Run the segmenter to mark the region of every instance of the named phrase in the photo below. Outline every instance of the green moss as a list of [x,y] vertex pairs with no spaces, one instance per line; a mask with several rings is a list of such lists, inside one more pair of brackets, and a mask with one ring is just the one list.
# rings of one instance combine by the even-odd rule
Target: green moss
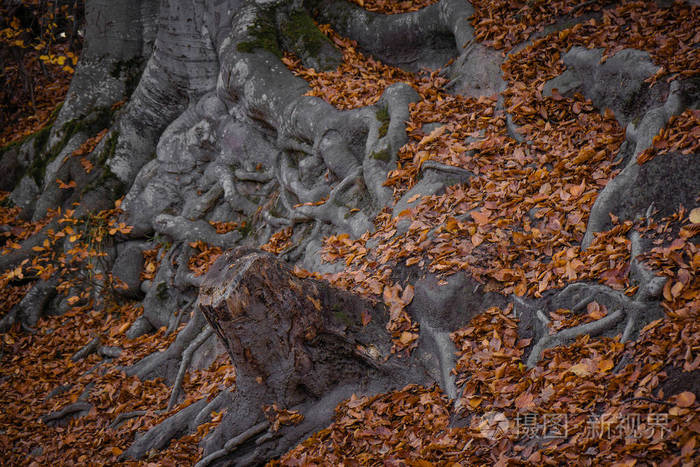
[[[289,50],[303,59],[307,57],[319,57],[324,46],[335,48],[332,43],[318,28],[309,14],[304,10],[296,10],[287,15],[280,13],[275,9],[271,8],[261,12],[248,31],[251,40],[239,42],[236,50],[246,53],[251,53],[260,49],[270,52],[279,58],[283,57],[283,50]],[[336,67],[337,63],[330,57],[325,57],[319,61],[323,67],[328,66]]]
[[104,148],[99,155],[97,159],[97,163],[104,166],[107,161],[115,154],[117,144],[119,136],[119,132],[114,130],[105,143],[105,147]]
[[52,126],[48,125],[35,133],[33,144],[35,155],[38,155],[44,148],[47,142],[50,135],[51,127]]
[[346,313],[342,311],[335,311],[334,310],[333,315],[336,320],[341,322],[347,326],[347,327],[351,327],[353,323],[352,322]]
[[82,193],[86,192],[90,189],[102,187],[109,191],[115,200],[126,194],[127,188],[125,184],[113,173],[108,165],[104,165],[100,176],[91,183],[87,185],[83,188]]
[[238,43],[237,50],[246,53],[253,53],[256,49],[261,49],[269,51],[279,58],[284,56],[278,42],[273,10],[263,10],[258,16],[253,24],[247,32],[253,38],[249,41],[245,41]]
[[156,287],[156,295],[159,300],[163,301],[167,299],[168,297],[168,288],[166,283],[164,282],[159,282]]
[[[83,131],[89,134],[95,134],[110,125],[112,116],[111,109],[106,107],[100,107],[86,116],[74,119],[67,122],[61,127],[62,138],[41,156],[37,155],[27,169],[27,173],[34,179],[37,185],[41,186],[45,173],[46,168],[61,152],[76,133]],[[42,144],[45,145],[48,138],[48,133],[40,137],[46,138]]]
[[126,193],[126,186],[111,170],[107,162],[115,153],[119,135],[119,131],[114,131],[105,142],[104,148],[96,158],[97,165],[101,168],[100,176],[96,178],[91,182],[83,187],[81,191],[81,195],[100,187],[107,188],[112,194],[115,200]]
[[379,131],[379,136],[383,138],[387,134],[390,122],[390,116],[387,107],[381,107],[376,111],[375,115],[377,119],[381,124]]
[[241,234],[243,238],[247,237],[252,231],[252,223],[250,218],[242,222],[241,222],[239,226],[236,230],[238,230]]
[[379,151],[371,153],[369,157],[382,161],[386,163],[390,161],[391,160],[391,156],[387,150],[385,149]]
[[325,44],[333,46],[328,38],[321,32],[307,12],[302,10],[298,10],[291,13],[287,22],[282,25],[281,32],[290,42],[295,50],[291,50],[299,55],[305,55],[304,51],[314,57],[318,55]]

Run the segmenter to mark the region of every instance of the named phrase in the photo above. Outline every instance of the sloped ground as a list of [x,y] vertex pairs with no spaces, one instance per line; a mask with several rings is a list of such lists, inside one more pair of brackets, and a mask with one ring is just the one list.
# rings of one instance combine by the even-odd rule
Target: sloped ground
[[[522,304],[578,281],[598,282],[631,297],[637,292],[630,279],[633,246],[629,234],[636,230],[655,245],[642,261],[669,279],[660,294],[664,317],[645,325],[637,340],[622,342],[621,336],[595,338],[580,335],[572,344],[546,350],[533,369],[522,358],[533,342],[519,336],[519,305],[489,308],[451,336],[459,352],[455,371],[462,396],[453,404],[436,388],[409,387],[396,393],[347,400],[336,409],[336,422],[286,455],[280,463],[499,464],[639,464],[692,465],[697,456],[699,427],[697,394],[700,371],[698,207],[681,205],[671,215],[655,215],[652,209],[641,219],[616,220],[582,252],[580,246],[596,196],[623,168],[617,157],[626,135],[612,111],[598,108],[581,94],[543,96],[544,83],[565,71],[562,56],[571,46],[604,47],[608,57],[627,47],[646,51],[663,70],[655,79],[698,76],[698,8],[681,2],[662,10],[652,2],[633,2],[601,11],[598,2],[586,3],[574,13],[593,15],[579,25],[559,30],[517,51],[509,50],[573,7],[566,2],[515,7],[509,2],[474,2],[476,37],[486,46],[509,53],[502,66],[506,86],[501,105],[496,97],[471,98],[448,93],[451,84],[438,72],[416,75],[386,66],[360,54],[353,42],[323,28],[343,53],[343,64],[335,71],[321,73],[303,68],[293,55],[283,61],[312,85],[312,93],[345,110],[374,103],[390,83],[411,82],[423,100],[411,106],[410,141],[399,152],[399,167],[386,180],[402,209],[377,216],[375,232],[354,240],[343,234],[324,239],[324,259],[345,262],[345,270],[325,277],[335,284],[388,303],[397,352],[416,346],[416,325],[407,311],[414,285],[397,280],[396,274],[405,266],[448,276],[466,270],[486,290],[519,297]],[[185,406],[233,385],[234,373],[228,361],[217,360],[207,371],[189,371],[184,382],[185,401],[168,411],[169,387],[161,380],[144,381],[124,375],[119,369],[169,345],[176,335],[165,331],[131,340],[124,333],[140,312],[134,304],[110,304],[97,313],[77,295],[68,314],[39,320],[34,335],[15,327],[2,336],[2,446],[12,463],[53,463],[114,463],[131,442],[135,431],[144,431]],[[638,160],[641,164],[680,153],[697,158],[700,132],[698,109],[690,109],[672,119]],[[106,212],[88,227],[72,221],[70,213],[55,213],[62,227],[49,242],[80,234],[85,255],[76,254],[78,265],[95,264],[108,239],[129,230]],[[594,299],[579,307],[549,309],[544,324],[552,333],[605,318],[617,312]],[[222,416],[217,414],[194,434],[176,440],[144,462],[190,463],[198,457],[197,442]],[[469,171],[470,184],[455,184],[429,194],[413,188],[425,179],[426,167],[456,167]],[[15,208],[2,208],[6,251],[38,226],[19,221]],[[3,315],[22,299],[27,288],[21,269],[3,275]],[[36,275],[79,266],[49,256],[37,256],[33,270]],[[189,265],[199,275],[220,251],[198,243],[199,254]],[[265,249],[283,252],[294,232],[289,227],[275,234]],[[365,7],[396,14],[402,5],[357,1]],[[71,357],[95,337],[102,336],[90,355],[74,362]],[[160,259],[156,251],[146,259],[144,274],[153,276]],[[52,426],[54,420],[66,423],[65,407],[83,415],[62,426]],[[240,227],[219,225],[221,233]],[[89,277],[80,286],[94,286]]]

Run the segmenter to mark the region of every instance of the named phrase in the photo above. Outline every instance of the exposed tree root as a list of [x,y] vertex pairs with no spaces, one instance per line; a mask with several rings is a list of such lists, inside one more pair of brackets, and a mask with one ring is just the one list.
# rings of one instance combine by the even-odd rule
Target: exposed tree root
[[215,206],[217,202],[224,194],[224,189],[221,183],[216,182],[207,192],[200,196],[193,198],[184,204],[181,215],[187,219],[200,219]]
[[180,325],[183,319],[188,313],[190,308],[196,301],[196,297],[193,297],[190,301],[183,306],[178,312],[174,313],[173,319],[170,322],[166,331],[166,335],[169,335],[176,330]]
[[[404,83],[388,87],[376,107],[387,109],[389,123],[384,136],[379,130],[381,124],[369,108],[338,113],[336,109],[335,126],[342,122],[343,132],[330,127],[317,140],[314,146],[305,148],[309,156],[296,163],[292,161],[290,155],[284,152],[278,154],[275,173],[283,190],[280,199],[287,212],[286,219],[267,215],[266,220],[273,226],[287,225],[314,220],[322,221],[357,236],[372,228],[369,217],[391,200],[391,191],[383,185],[387,173],[395,163],[396,153],[406,139],[404,122],[408,119],[408,104],[418,99],[415,91]],[[351,132],[367,133],[364,154],[357,154],[359,148],[348,147],[344,134]],[[341,179],[333,186],[322,178],[325,169]],[[295,107],[305,105],[304,100],[293,103]],[[297,111],[290,111],[292,115],[297,116]],[[325,203],[312,205],[325,199]],[[326,105],[314,102],[314,106]],[[286,136],[285,141],[294,140]]]
[[112,346],[100,346],[97,352],[103,358],[110,359],[114,359],[119,357],[122,353],[122,349],[118,347]]
[[34,247],[40,247],[48,238],[48,232],[51,230],[56,231],[60,230],[60,225],[57,220],[53,220],[46,225],[43,229],[25,240],[20,244],[21,249],[13,250],[4,255],[0,256],[0,271],[4,271],[17,266],[24,260],[36,257],[43,250],[34,249]]
[[471,178],[476,176],[473,173],[460,167],[443,164],[432,160],[427,160],[421,166],[421,171],[424,173],[428,171],[434,171],[445,175],[459,178],[461,183],[468,183]]
[[232,453],[240,446],[252,438],[265,431],[269,426],[269,422],[265,421],[255,425],[226,442],[223,448],[210,454],[203,458],[195,464],[195,467],[206,467],[215,461],[224,457]]
[[72,361],[75,362],[79,361],[87,357],[93,353],[96,353],[101,345],[101,338],[98,336],[94,338],[87,344],[73,355],[71,358]]
[[58,425],[63,424],[66,417],[79,417],[88,413],[93,407],[89,402],[80,400],[67,406],[60,410],[53,412],[42,417],[42,422],[48,425]]
[[322,19],[333,24],[339,33],[357,40],[360,47],[386,63],[415,69],[425,66],[438,68],[464,48],[473,37],[473,32],[469,26],[469,19],[473,14],[473,8],[468,3],[455,0],[444,0],[415,12],[389,16],[369,12],[354,4],[325,0],[319,2],[318,11]]
[[138,410],[124,413],[120,413],[109,426],[111,429],[117,428],[123,423],[131,418],[140,417],[145,415],[149,412],[145,410]]
[[242,237],[239,231],[234,231],[224,234],[218,234],[214,228],[208,222],[201,220],[191,221],[182,216],[174,216],[166,214],[161,214],[153,220],[153,227],[158,232],[169,236],[178,242],[189,242],[202,241],[211,245],[223,248],[230,248],[236,244]]
[[37,281],[21,301],[6,314],[0,321],[0,332],[7,332],[18,321],[23,330],[30,333],[36,332],[33,328],[38,322],[51,299],[55,297],[58,281],[58,277],[53,277],[45,281],[41,280]]
[[[622,319],[627,318],[621,336],[621,342],[626,342],[634,338],[639,329],[654,316],[658,307],[654,301],[661,293],[668,278],[656,275],[639,261],[638,257],[644,250],[641,237],[637,231],[633,231],[630,236],[632,246],[631,275],[632,279],[637,282],[638,290],[633,299],[604,285],[581,283],[570,284],[549,300],[553,307],[569,307],[575,313],[582,312],[591,302],[599,300],[616,311],[596,321],[560,331],[553,335],[546,334],[550,319],[541,308],[534,311],[536,318],[543,323],[545,335],[539,338],[527,359],[527,367],[534,367],[540,359],[542,351],[547,348],[563,344],[583,334],[596,335],[615,328]],[[531,307],[518,297],[517,302],[526,309]]]
[[164,351],[151,354],[140,361],[133,366],[124,370],[130,375],[135,375],[142,379],[150,379],[160,376],[172,380],[171,372],[176,362],[180,362],[182,355],[189,345],[195,340],[206,324],[205,320],[201,313],[196,312],[182,331],[179,332],[174,342]]
[[[198,289],[202,281],[202,277],[194,275],[192,271],[190,271],[188,262],[195,250],[186,242],[182,244],[182,249],[177,260],[177,269],[173,281],[173,285],[184,293],[190,288]],[[183,306],[183,310],[191,305],[192,301],[189,301],[187,305]]]
[[153,449],[159,450],[163,448],[173,439],[181,436],[196,427],[190,426],[198,413],[207,405],[206,399],[201,399],[176,413],[142,435],[122,454],[121,459],[139,459],[145,456],[147,452]]
[[536,343],[527,359],[527,366],[530,368],[535,367],[541,356],[542,351],[548,348],[564,344],[574,339],[579,336],[586,334],[593,336],[601,333],[618,323],[625,315],[624,310],[616,310],[616,311],[596,321],[584,324],[563,330],[553,335],[548,335],[543,337]]
[[193,341],[188,346],[182,354],[182,358],[176,379],[172,389],[171,396],[168,404],[167,411],[171,410],[176,404],[182,390],[182,385],[185,374],[190,364],[193,354],[213,333],[213,329],[207,325]]

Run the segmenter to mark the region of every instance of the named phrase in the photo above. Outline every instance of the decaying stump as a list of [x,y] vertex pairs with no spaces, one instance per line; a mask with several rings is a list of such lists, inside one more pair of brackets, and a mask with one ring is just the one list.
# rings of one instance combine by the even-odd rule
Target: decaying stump
[[251,461],[268,458],[275,452],[282,452],[305,436],[329,423],[336,403],[354,393],[374,393],[399,388],[409,383],[429,384],[434,381],[420,360],[412,357],[391,355],[392,342],[386,327],[388,313],[379,305],[374,305],[360,297],[338,289],[323,281],[297,277],[287,265],[270,254],[255,250],[240,248],[222,255],[210,269],[203,282],[198,301],[200,309],[224,344],[236,368],[237,402],[218,427],[210,446],[222,445],[221,440],[233,439],[264,421],[262,407],[273,404],[282,409],[295,409],[307,418],[297,427],[284,427],[279,437],[244,448],[237,447],[236,458]]

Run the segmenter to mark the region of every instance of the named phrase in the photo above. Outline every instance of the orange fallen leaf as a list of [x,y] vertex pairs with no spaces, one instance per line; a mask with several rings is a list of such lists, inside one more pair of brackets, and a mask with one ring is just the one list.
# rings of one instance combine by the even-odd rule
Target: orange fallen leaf
[[696,224],[700,223],[700,207],[696,207],[690,211],[688,218],[690,222]]
[[370,322],[371,321],[371,317],[370,313],[367,310],[363,310],[361,313],[361,318],[362,324],[363,326],[367,326]]
[[580,377],[584,377],[592,375],[588,365],[588,364],[582,362],[575,365],[569,368],[569,371],[575,374]]
[[689,391],[685,391],[678,394],[676,398],[676,404],[678,407],[685,408],[691,407],[695,403],[696,397],[694,393]]
[[470,214],[476,223],[480,225],[484,225],[488,223],[489,221],[490,212],[486,211],[485,212],[477,211],[472,211]]
[[403,345],[408,345],[414,341],[418,338],[417,334],[406,331],[405,331],[401,333],[399,340]]
[[603,373],[608,371],[612,369],[614,367],[614,363],[612,360],[608,359],[603,359],[598,363],[598,367],[599,371],[603,372]]

